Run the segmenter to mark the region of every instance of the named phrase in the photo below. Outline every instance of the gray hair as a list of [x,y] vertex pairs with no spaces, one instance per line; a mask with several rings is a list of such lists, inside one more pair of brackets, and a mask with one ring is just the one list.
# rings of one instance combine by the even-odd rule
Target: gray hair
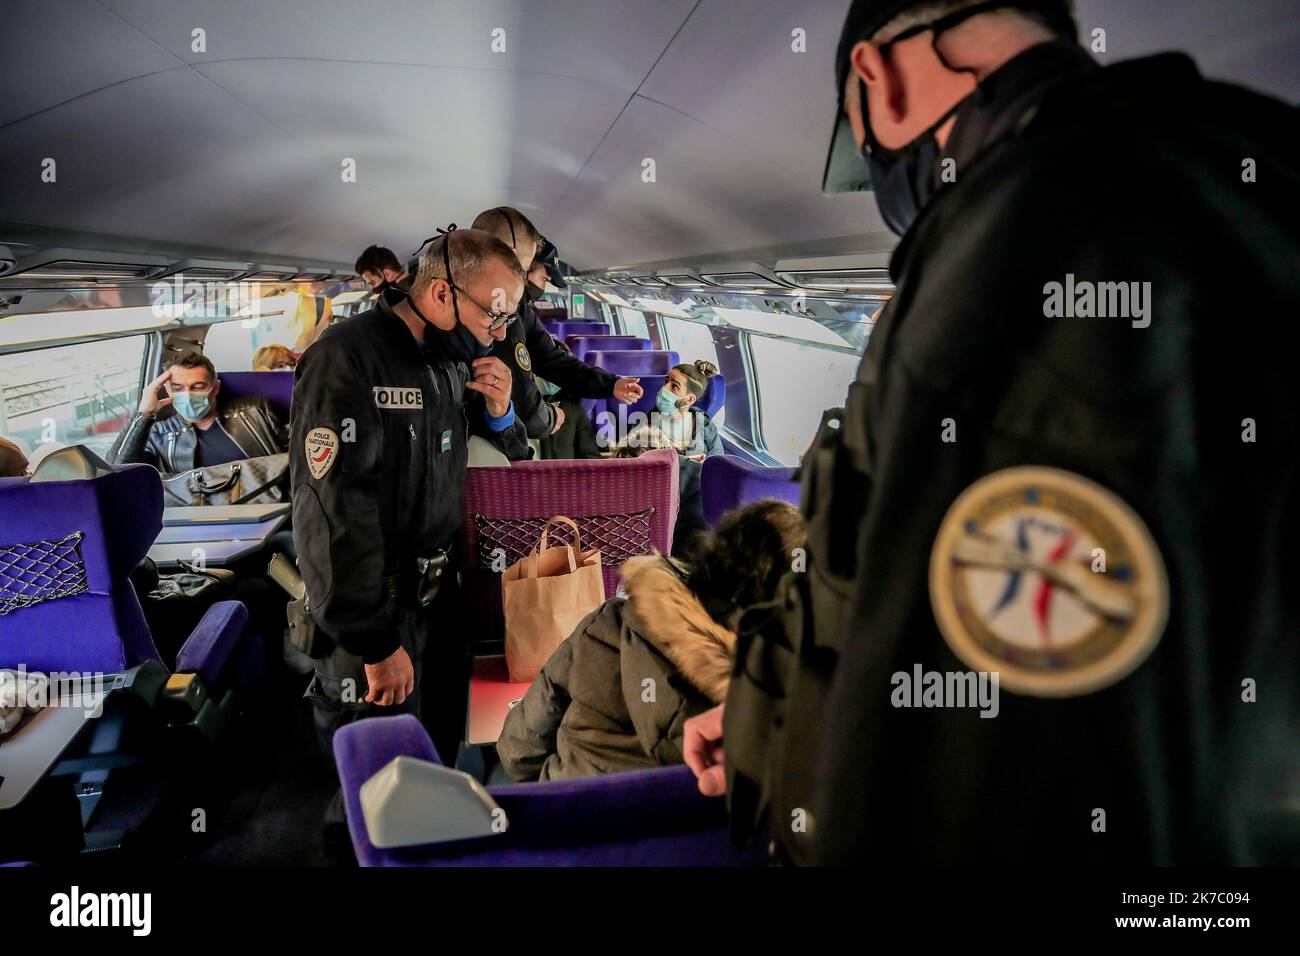
[[[917,4],[905,10],[886,23],[870,38],[872,42],[883,43],[913,27],[933,22],[939,18],[985,1],[981,0],[921,0]],[[1017,8],[999,8],[987,12],[1013,13],[1059,34],[1059,24],[1041,11]],[[1074,0],[1059,0],[1063,15],[1072,19],[1074,15]]]
[[[496,258],[507,264],[516,277],[522,281],[524,276],[517,257],[510,246],[491,234],[478,230],[453,230],[428,245],[420,256],[417,272],[412,284],[412,292],[422,292],[436,279],[450,280],[463,287],[473,280],[486,266],[490,259]],[[451,277],[447,275],[443,247],[447,242],[447,259],[450,263]]]

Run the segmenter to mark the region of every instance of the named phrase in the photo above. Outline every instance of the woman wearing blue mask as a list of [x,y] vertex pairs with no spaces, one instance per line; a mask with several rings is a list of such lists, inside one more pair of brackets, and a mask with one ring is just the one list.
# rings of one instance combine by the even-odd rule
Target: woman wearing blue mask
[[697,404],[707,388],[709,378],[719,373],[717,367],[703,359],[693,363],[677,365],[669,371],[666,382],[656,397],[657,425],[684,458],[701,463],[706,456],[724,454],[716,423]]

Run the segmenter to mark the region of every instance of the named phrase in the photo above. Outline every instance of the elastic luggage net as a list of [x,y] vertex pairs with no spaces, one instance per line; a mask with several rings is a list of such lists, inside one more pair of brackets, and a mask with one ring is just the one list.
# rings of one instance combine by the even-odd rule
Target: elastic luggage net
[[48,540],[0,546],[0,618],[16,610],[47,601],[79,594],[88,590],[85,568],[79,548],[84,533],[75,532],[57,541]]
[[[594,548],[600,549],[602,567],[615,566],[634,556],[649,554],[652,550],[651,526],[650,520],[656,509],[652,507],[640,512],[572,517],[579,527],[581,548],[585,551]],[[501,548],[505,553],[507,566],[518,561],[538,545],[543,528],[549,516],[532,518],[494,518],[475,513],[480,568],[492,569],[495,549]],[[565,525],[556,525],[547,540],[565,544],[570,538]]]

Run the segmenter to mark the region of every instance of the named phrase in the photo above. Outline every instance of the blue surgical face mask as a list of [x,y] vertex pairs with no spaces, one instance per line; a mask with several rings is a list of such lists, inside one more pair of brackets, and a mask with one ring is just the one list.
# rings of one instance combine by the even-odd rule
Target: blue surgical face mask
[[666,384],[659,391],[656,398],[656,407],[660,414],[666,417],[674,415],[678,410],[677,401],[677,397]]
[[205,418],[209,413],[211,406],[210,394],[204,393],[194,393],[187,391],[179,391],[172,394],[172,403],[178,414],[188,421],[194,422]]
[[540,391],[543,395],[553,395],[561,391],[561,386],[541,378],[537,376],[536,382]]

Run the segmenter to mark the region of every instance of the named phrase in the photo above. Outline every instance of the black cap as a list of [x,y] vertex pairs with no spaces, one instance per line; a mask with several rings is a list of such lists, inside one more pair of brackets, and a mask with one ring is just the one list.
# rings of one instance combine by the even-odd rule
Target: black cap
[[559,266],[558,251],[552,243],[544,237],[540,237],[540,242],[534,258],[534,262],[540,262],[546,267],[551,284],[558,288],[564,288],[568,285]]
[[850,5],[841,34],[836,56],[837,111],[823,179],[823,192],[833,193],[869,190],[871,186],[868,169],[859,152],[848,117],[844,113],[844,93],[850,69],[850,52],[857,42],[869,38],[905,10],[919,4],[923,0],[855,0]]

